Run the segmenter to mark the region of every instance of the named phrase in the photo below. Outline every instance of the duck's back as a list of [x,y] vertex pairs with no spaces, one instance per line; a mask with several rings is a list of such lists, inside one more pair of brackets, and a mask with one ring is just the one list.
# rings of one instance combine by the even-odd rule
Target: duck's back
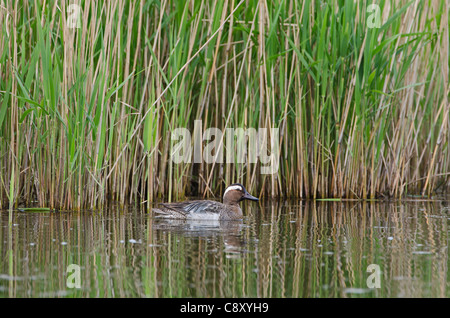
[[172,218],[195,219],[201,219],[218,220],[223,213],[226,209],[225,205],[221,203],[216,201],[206,200],[195,200],[191,201],[188,201],[172,203],[161,203],[161,208],[157,209],[152,209],[156,212],[161,214],[166,217]]

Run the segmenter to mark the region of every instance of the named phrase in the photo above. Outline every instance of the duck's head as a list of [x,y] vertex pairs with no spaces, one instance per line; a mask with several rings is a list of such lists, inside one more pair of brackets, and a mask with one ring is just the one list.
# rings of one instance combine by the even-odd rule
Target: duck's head
[[259,199],[255,197],[248,193],[244,186],[238,183],[235,183],[227,187],[224,193],[223,200],[224,204],[236,204],[241,201],[245,199],[255,201],[259,201]]

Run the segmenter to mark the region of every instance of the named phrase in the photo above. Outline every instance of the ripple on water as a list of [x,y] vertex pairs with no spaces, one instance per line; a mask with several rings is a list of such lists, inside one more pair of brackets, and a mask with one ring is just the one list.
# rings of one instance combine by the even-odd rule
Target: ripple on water
[[345,288],[344,291],[345,294],[366,294],[374,291],[372,290],[374,289],[362,288]]

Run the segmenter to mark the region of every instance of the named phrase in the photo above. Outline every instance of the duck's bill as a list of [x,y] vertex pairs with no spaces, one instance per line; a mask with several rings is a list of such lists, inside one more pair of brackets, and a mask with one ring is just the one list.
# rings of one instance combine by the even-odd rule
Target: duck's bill
[[244,194],[243,199],[245,199],[255,201],[259,201],[259,199],[253,196],[247,192],[247,193]]

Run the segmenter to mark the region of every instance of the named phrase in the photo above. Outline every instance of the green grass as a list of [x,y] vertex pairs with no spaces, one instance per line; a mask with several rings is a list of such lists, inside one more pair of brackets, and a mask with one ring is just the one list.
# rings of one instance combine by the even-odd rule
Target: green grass
[[[149,204],[156,198],[179,199],[186,195],[220,195],[227,184],[241,181],[249,190],[262,195],[317,198],[353,198],[402,197],[406,194],[431,195],[450,186],[448,47],[448,0],[380,1],[381,28],[369,28],[367,7],[373,1],[218,1],[78,1],[82,12],[80,28],[69,28],[68,1],[6,1],[0,2],[0,174],[0,205],[37,204],[42,207],[63,208],[101,207],[109,200]],[[195,119],[202,120],[203,128],[280,128],[280,163],[278,174],[260,175],[260,163],[212,164],[174,164],[170,159],[172,129],[186,126],[192,133]]]

